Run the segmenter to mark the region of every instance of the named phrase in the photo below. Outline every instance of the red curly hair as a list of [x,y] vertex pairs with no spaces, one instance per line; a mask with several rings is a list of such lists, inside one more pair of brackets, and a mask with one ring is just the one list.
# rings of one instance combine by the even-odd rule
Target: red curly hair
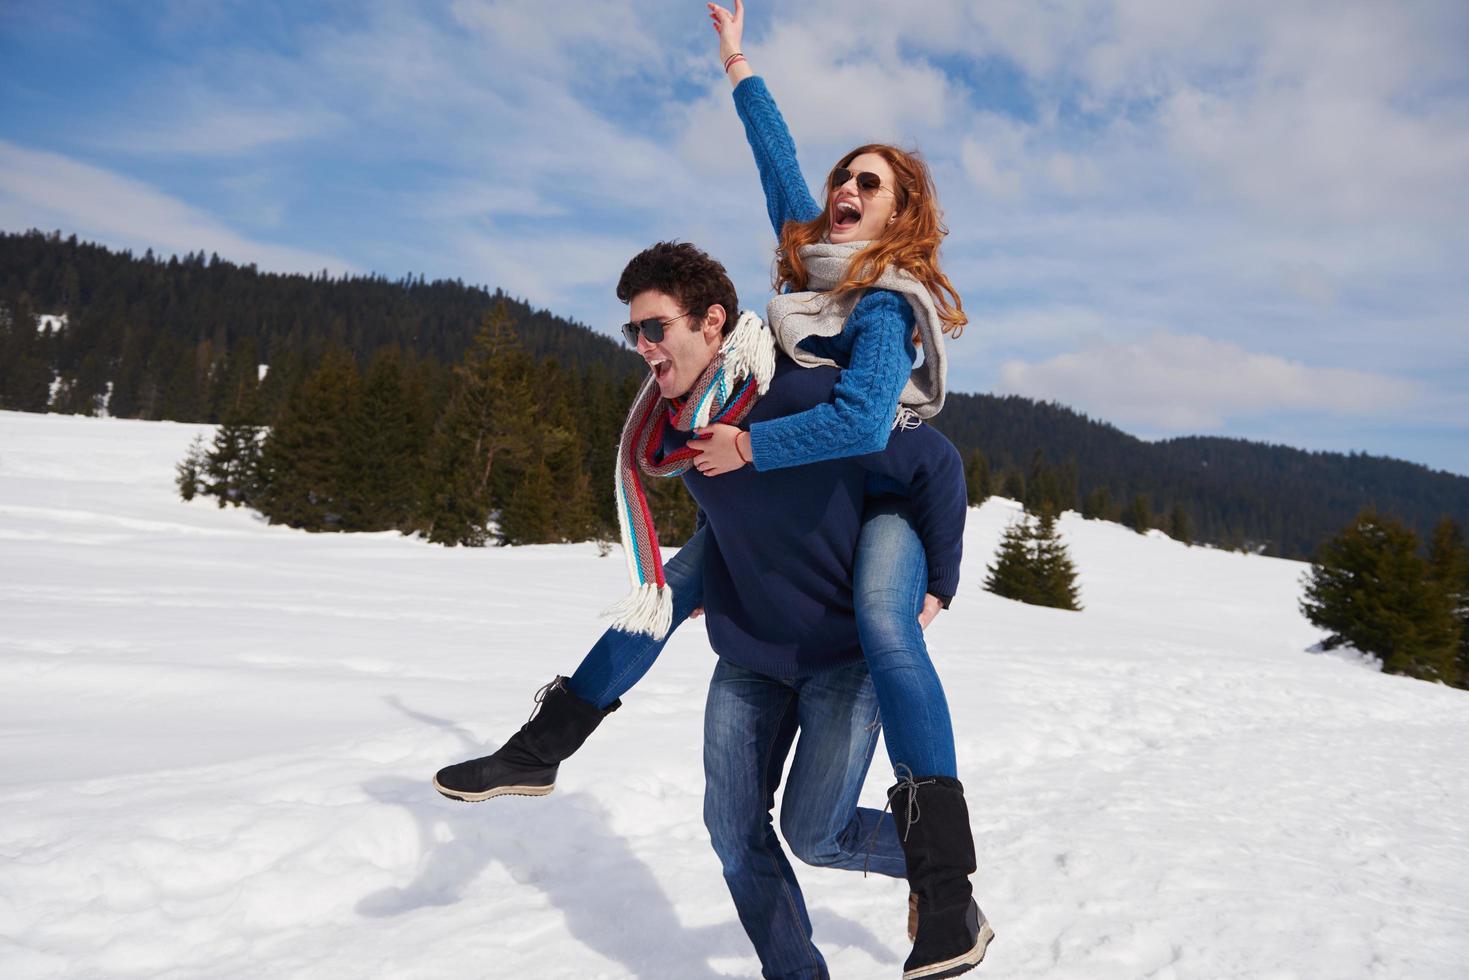
[[[856,157],[866,153],[881,155],[893,169],[897,184],[895,217],[878,238],[852,257],[845,279],[833,289],[837,292],[871,287],[889,265],[910,273],[929,290],[940,318],[942,331],[957,339],[968,321],[959,295],[938,264],[938,248],[948,230],[942,223],[935,188],[926,163],[917,153],[885,144],[870,144],[854,148],[833,166],[832,171],[848,166]],[[830,198],[831,174],[827,175],[827,203],[818,217],[808,222],[789,221],[782,228],[776,254],[774,285],[778,292],[789,286],[794,292],[806,289],[809,276],[800,255],[801,247],[826,240],[831,226]]]

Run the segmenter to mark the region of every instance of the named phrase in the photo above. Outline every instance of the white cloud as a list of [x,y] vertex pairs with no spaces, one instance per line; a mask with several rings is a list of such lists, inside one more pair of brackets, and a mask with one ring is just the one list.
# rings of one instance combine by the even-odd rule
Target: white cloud
[[251,240],[233,231],[209,215],[143,183],[55,154],[35,151],[0,140],[0,227],[62,229],[118,247],[180,253],[201,250],[273,271],[290,272],[349,271],[351,266],[335,256]]
[[1249,352],[1238,345],[1195,335],[1155,332],[1137,341],[1121,344],[1098,343],[1036,364],[1010,360],[1000,368],[1000,391],[1065,403],[1099,415],[1119,424],[1156,432],[1215,430],[1228,422],[1286,412],[1302,412],[1341,416],[1360,416],[1409,409],[1421,400],[1420,386],[1408,380],[1360,370],[1314,367],[1272,355]]
[[197,108],[149,125],[129,125],[101,135],[103,145],[131,152],[176,156],[234,156],[297,140],[329,138],[344,122],[337,114],[278,106],[256,107],[237,106],[221,102],[201,104]]

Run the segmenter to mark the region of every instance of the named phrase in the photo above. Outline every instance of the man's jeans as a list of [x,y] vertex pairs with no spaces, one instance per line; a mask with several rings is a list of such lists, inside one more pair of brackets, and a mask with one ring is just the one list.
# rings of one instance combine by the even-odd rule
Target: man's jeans
[[904,877],[906,864],[892,814],[856,805],[873,754],[879,727],[878,702],[864,662],[808,676],[778,680],[720,659],[715,669],[706,703],[704,757],[706,784],[704,818],[740,919],[759,956],[765,978],[827,978],[826,963],[812,941],[812,929],[798,883],[772,827],[771,813],[787,755],[799,728],[799,738],[782,800],[780,829],[795,856],[811,865]]
[[[880,702],[887,749],[895,770],[900,763],[915,774],[957,777],[952,725],[942,685],[930,660],[917,619],[927,587],[927,555],[901,500],[869,501],[858,542],[854,574],[854,603],[859,634]],[[609,628],[570,678],[569,691],[603,709],[627,692],[646,674],[668,641]],[[702,575],[705,528],[700,528],[665,566],[665,580],[673,590],[674,606],[670,635],[703,600]]]

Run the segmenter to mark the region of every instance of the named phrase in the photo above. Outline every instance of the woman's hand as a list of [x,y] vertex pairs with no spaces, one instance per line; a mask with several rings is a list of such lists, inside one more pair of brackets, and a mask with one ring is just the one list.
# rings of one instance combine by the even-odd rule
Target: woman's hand
[[720,38],[720,59],[732,83],[737,85],[742,79],[752,73],[746,61],[740,60],[729,66],[729,60],[742,52],[742,40],[744,24],[744,13],[743,0],[735,0],[733,13],[714,2],[706,3],[714,27]]
[[925,594],[923,605],[918,617],[920,628],[925,630],[943,608],[942,601],[938,597],[931,594]]
[[699,438],[689,441],[688,446],[700,455],[694,466],[705,476],[717,476],[739,469],[749,461],[748,435],[736,427],[725,424],[717,424],[693,430]]

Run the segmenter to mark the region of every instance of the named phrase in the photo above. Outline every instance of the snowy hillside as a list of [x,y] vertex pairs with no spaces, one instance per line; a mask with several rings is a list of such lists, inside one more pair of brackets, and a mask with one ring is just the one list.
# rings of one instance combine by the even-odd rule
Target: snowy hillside
[[[704,687],[714,662],[699,625],[678,634],[659,665],[563,773],[554,796],[464,805],[436,796],[427,779],[440,766],[492,748],[530,713],[532,692],[558,672],[569,673],[601,626],[595,614],[623,591],[623,563],[589,545],[451,551],[392,535],[318,536],[267,526],[246,512],[176,498],[172,468],[200,426],[0,413],[0,977],[403,977],[704,978],[759,975],[701,825],[700,729]],[[1117,979],[1464,978],[1469,960],[1469,695],[1305,651],[1319,636],[1295,610],[1302,564],[1193,548],[1068,515],[1060,526],[1082,573],[1083,613],[1028,608],[981,592],[982,570],[1015,506],[997,500],[970,514],[962,594],[929,633],[953,705],[981,866],[975,888],[999,935],[977,977]],[[897,978],[904,955],[905,885],[894,880],[798,867],[835,978]],[[881,751],[865,799],[877,806],[890,780]]]

